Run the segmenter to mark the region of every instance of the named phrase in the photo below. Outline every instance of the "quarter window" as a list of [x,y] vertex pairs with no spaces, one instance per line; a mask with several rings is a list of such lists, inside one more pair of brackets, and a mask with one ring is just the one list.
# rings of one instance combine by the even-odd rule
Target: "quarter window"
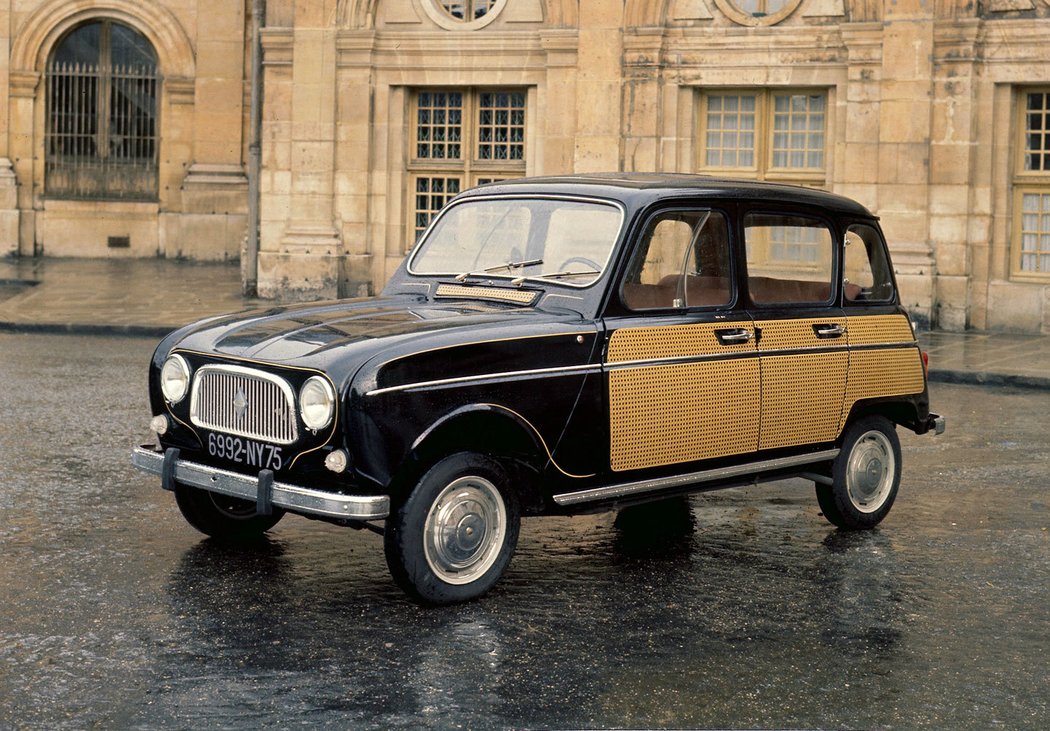
[[700,167],[706,171],[728,173],[736,176],[785,180],[819,184],[825,179],[826,159],[827,96],[823,91],[767,90],[705,92],[701,98],[700,127]]
[[1011,270],[1014,278],[1041,281],[1050,280],[1050,89],[1023,91],[1019,96],[1020,111],[1019,118],[1020,154],[1014,179],[1013,244],[1011,248]]
[[527,94],[525,90],[468,90],[421,90],[414,93],[411,160],[409,164],[411,184],[412,243],[418,239],[436,213],[455,195],[469,187],[520,176],[525,173],[526,118]]
[[894,286],[887,255],[882,238],[874,228],[866,225],[854,225],[849,228],[844,241],[844,266],[843,291],[845,305],[892,301],[894,296]]
[[56,198],[148,200],[157,197],[157,113],[158,79],[156,55],[148,40],[130,27],[108,20],[85,23],[66,35],[54,49],[46,69],[45,193]]

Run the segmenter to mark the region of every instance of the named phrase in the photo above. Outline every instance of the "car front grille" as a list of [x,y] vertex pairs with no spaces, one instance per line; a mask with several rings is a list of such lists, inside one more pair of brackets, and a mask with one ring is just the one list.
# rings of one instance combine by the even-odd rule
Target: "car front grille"
[[195,376],[191,399],[191,420],[194,425],[224,433],[279,444],[291,444],[297,440],[297,431],[292,387],[282,378],[260,371],[239,366],[209,365],[201,368]]

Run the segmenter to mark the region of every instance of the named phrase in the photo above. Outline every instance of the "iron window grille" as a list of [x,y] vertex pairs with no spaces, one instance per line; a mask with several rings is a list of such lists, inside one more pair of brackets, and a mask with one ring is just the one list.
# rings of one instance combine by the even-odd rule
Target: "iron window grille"
[[157,104],[160,81],[154,50],[147,39],[129,27],[107,20],[81,25],[65,37],[56,48],[46,70],[45,194],[52,198],[75,199],[156,200],[158,191],[158,163]]

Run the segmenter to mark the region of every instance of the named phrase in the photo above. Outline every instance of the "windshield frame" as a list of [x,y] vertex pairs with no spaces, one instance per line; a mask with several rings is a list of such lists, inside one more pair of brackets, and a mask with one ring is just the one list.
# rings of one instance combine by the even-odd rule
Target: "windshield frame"
[[475,279],[488,280],[495,279],[506,280],[508,284],[515,282],[517,287],[526,282],[569,287],[575,289],[589,289],[605,279],[615,265],[616,259],[624,233],[627,216],[626,206],[620,201],[605,197],[564,194],[513,193],[509,194],[470,195],[455,199],[445,206],[431,222],[409,254],[406,263],[406,271],[411,277],[426,278],[453,278],[462,276],[465,272],[419,272],[414,269],[415,261],[441,220],[454,208],[471,203],[496,200],[503,201],[521,200],[525,201],[546,200],[594,204],[613,208],[619,215],[616,233],[610,242],[608,253],[599,273],[586,283],[576,284],[563,276],[557,278],[550,276],[561,272],[551,272],[547,275],[523,275],[512,270],[505,272],[470,272],[467,280]]

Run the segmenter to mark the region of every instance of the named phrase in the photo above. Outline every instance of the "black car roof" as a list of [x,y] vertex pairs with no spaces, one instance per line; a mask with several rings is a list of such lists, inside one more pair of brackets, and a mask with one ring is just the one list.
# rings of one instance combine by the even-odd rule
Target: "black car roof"
[[788,203],[798,203],[822,207],[831,211],[869,218],[876,218],[867,208],[852,199],[822,190],[794,185],[676,173],[594,173],[512,179],[489,184],[465,192],[462,196],[521,193],[593,195],[635,204],[641,204],[666,198],[689,197],[759,200]]

